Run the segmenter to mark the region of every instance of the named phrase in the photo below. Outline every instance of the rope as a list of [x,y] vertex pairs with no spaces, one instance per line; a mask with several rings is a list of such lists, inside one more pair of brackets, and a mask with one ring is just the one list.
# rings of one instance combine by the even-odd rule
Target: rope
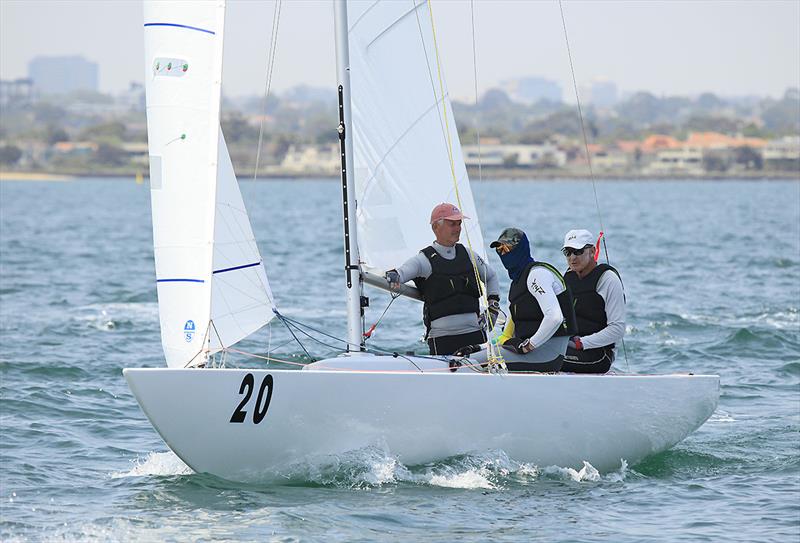
[[[588,140],[576,78],[567,29],[563,7],[562,0],[558,0],[559,7],[565,39],[572,79],[585,149],[590,177],[592,185],[600,229],[601,233],[605,231],[596,188],[596,182],[592,167],[591,156],[588,146]],[[610,259],[605,236],[602,236],[602,243],[605,251],[606,263],[610,265]],[[625,342],[623,337],[621,341],[627,369],[630,371],[629,364]]]
[[390,292],[391,299],[389,303],[382,313],[377,321],[372,325],[368,331],[364,333],[365,340],[370,339],[372,334],[380,323],[393,303],[400,295],[399,293]]
[[[452,149],[452,139],[449,128],[449,120],[447,112],[447,103],[445,99],[444,81],[443,79],[432,5],[431,0],[427,0],[428,4],[433,44],[439,88],[442,98],[442,111],[444,122],[448,157],[455,195],[459,209],[463,209],[462,201],[456,175]],[[489,300],[486,290],[482,285],[479,270],[477,264],[477,257],[472,245],[468,229],[464,229],[475,279],[480,291],[480,296],[487,308],[487,321],[490,325],[494,324],[488,311]],[[498,347],[496,352],[490,340],[488,346],[490,363],[505,365]],[[473,70],[477,74],[476,62]],[[473,52],[475,47],[473,31]],[[475,84],[477,88],[477,78]]]
[[281,0],[277,0],[274,7],[272,32],[270,42],[270,48],[268,56],[267,73],[264,96],[262,100],[261,115],[259,126],[259,137],[253,179],[257,178],[260,161],[260,156],[262,147],[264,127],[264,118],[266,115],[266,105],[270,91],[277,45],[278,28],[279,24],[281,4]]

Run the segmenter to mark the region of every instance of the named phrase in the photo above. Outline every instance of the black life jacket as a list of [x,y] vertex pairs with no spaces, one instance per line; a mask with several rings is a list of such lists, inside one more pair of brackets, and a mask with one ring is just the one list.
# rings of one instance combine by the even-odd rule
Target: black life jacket
[[456,254],[452,260],[445,259],[431,245],[419,252],[424,254],[431,264],[432,272],[428,278],[414,278],[413,281],[422,294],[424,303],[423,310],[423,319],[428,330],[432,321],[445,316],[467,313],[479,314],[479,303],[480,291],[470,257],[466,248],[460,244],[455,244]]
[[[582,279],[573,271],[568,271],[563,275],[567,285],[571,289],[575,304],[575,312],[579,336],[585,336],[598,332],[606,327],[608,323],[605,308],[605,301],[597,292],[597,284],[603,273],[610,270],[619,276],[618,270],[607,264],[600,263],[587,275]],[[579,351],[581,360],[593,360],[602,358],[603,354],[613,349],[615,345],[611,344],[607,346]]]
[[[578,333],[572,302],[572,295],[561,274],[558,270],[548,263],[535,261],[528,264],[512,283],[509,292],[509,304],[516,337],[523,338],[531,337],[539,328],[544,318],[544,314],[538,302],[528,289],[527,280],[529,274],[533,267],[538,266],[544,267],[551,271],[565,286],[565,290],[556,296],[564,318],[562,323],[553,336],[571,336]],[[551,285],[546,285],[546,288],[551,288]]]

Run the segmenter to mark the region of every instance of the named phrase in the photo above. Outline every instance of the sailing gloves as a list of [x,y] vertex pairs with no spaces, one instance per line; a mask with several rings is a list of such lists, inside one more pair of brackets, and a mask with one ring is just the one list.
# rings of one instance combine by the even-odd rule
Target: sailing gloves
[[569,341],[568,346],[570,348],[577,351],[582,351],[584,347],[583,346],[581,339],[579,336],[572,336]]
[[500,306],[499,301],[500,299],[498,295],[488,295],[488,310],[490,318],[490,324],[489,328],[492,329],[497,323],[500,310]]
[[400,284],[401,284],[400,277],[399,273],[395,270],[390,270],[385,273],[384,277],[389,283],[390,288],[395,289],[399,288]]
[[460,357],[467,357],[471,354],[476,353],[482,350],[482,346],[478,344],[472,344],[474,345],[469,345],[461,347],[453,353],[453,356]]
[[535,349],[529,338],[525,338],[511,337],[501,346],[517,354],[526,354]]

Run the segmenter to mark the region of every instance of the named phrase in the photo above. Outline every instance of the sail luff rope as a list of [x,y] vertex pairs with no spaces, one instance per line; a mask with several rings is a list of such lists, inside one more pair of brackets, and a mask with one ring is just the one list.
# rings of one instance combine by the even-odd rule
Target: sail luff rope
[[[444,99],[445,95],[444,84],[442,73],[432,5],[432,0],[428,0],[428,9],[430,18],[434,52],[438,81],[442,98],[442,109],[446,134],[447,150],[451,174],[454,186],[454,190],[459,209],[463,209],[455,168],[452,147],[452,139],[449,128],[449,121],[447,111],[447,103]],[[491,320],[491,315],[488,310],[489,303],[487,290],[481,284],[480,276],[477,264],[477,256],[473,249],[468,228],[464,229],[469,249],[470,258],[476,283],[479,287],[482,299],[487,309],[487,323],[492,326],[487,326],[487,348],[490,362],[498,364],[504,368],[505,364],[499,349],[494,352],[494,347],[489,337],[494,324]]]
[[[596,182],[592,167],[591,156],[588,146],[588,140],[576,79],[574,67],[568,35],[563,7],[562,0],[558,0],[558,2],[569,62],[571,73],[583,138],[587,160],[594,196],[601,233],[605,231],[596,188]],[[610,266],[610,259],[607,247],[606,236],[602,236],[603,249],[605,250],[606,262]],[[630,371],[630,369],[624,337],[621,340],[627,369]]]
[[273,12],[273,23],[270,44],[270,51],[268,55],[267,70],[264,96],[262,100],[261,116],[259,126],[259,137],[253,179],[257,178],[263,139],[264,125],[264,118],[266,115],[266,106],[270,91],[276,51],[277,47],[277,38],[282,0],[276,0],[275,6]]

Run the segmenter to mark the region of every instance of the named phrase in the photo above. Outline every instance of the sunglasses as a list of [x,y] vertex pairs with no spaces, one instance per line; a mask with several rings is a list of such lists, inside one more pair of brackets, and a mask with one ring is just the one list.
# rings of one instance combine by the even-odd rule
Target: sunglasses
[[586,247],[579,249],[575,249],[570,247],[566,247],[562,249],[562,252],[566,258],[572,255],[579,256],[580,256],[590,247]]
[[499,256],[500,255],[504,255],[512,251],[516,245],[517,244],[504,243],[500,243],[495,249]]

